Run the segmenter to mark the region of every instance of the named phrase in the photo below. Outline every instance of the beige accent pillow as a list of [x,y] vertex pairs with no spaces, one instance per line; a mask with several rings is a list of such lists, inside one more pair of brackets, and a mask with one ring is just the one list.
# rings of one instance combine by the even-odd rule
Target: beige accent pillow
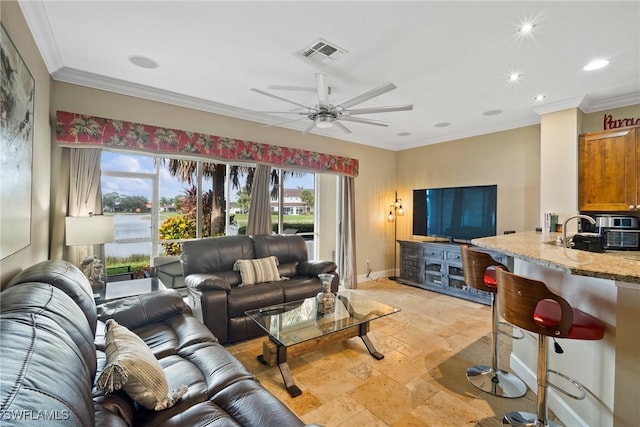
[[257,259],[245,259],[237,260],[234,266],[234,271],[239,271],[243,282],[238,286],[249,286],[258,283],[273,281],[277,281],[281,279],[278,270],[278,259],[274,256],[269,256],[269,257]]
[[98,379],[98,388],[108,393],[121,388],[136,402],[148,409],[159,411],[173,406],[187,391],[187,387],[184,385],[169,393],[167,380],[160,364],[146,344],[142,339],[125,327],[120,325],[115,320],[111,319],[106,322],[107,331],[106,336],[106,357],[107,365]]

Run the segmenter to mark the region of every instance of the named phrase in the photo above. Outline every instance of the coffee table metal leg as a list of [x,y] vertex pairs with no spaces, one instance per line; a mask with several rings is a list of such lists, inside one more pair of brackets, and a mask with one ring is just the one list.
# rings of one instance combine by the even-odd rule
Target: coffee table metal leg
[[278,345],[278,365],[286,388],[292,397],[296,397],[302,394],[302,391],[296,386],[290,370],[289,366],[287,362],[287,348],[284,346]]
[[366,347],[369,352],[375,359],[380,360],[384,358],[383,354],[377,351],[373,344],[367,335],[368,327],[368,322],[364,322],[366,323],[360,324],[360,331],[359,335]]
[[[277,364],[280,370],[285,386],[285,387],[292,397],[296,397],[302,394],[302,392],[299,387],[297,387],[291,373],[290,368],[287,362],[287,348],[272,341],[270,341],[277,345]],[[274,366],[273,362],[268,362],[264,355],[258,355],[257,358],[262,364]],[[269,355],[269,361],[273,360]]]
[[283,362],[278,364],[286,388],[292,397],[296,397],[302,394],[302,391],[296,386],[292,376],[290,370],[289,366],[287,362]]

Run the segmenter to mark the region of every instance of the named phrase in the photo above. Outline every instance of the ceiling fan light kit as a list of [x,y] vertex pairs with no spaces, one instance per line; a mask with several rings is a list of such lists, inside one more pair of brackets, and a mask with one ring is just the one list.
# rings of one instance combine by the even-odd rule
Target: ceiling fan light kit
[[315,122],[315,126],[319,128],[331,128],[336,118],[328,114],[323,114],[325,115],[317,115],[315,119],[314,120]]
[[307,134],[315,127],[323,129],[330,128],[334,125],[346,133],[352,132],[340,122],[341,120],[378,126],[388,127],[391,123],[359,117],[353,117],[354,115],[413,110],[413,104],[392,106],[363,108],[350,110],[349,108],[397,88],[393,83],[386,83],[378,87],[338,104],[330,104],[329,97],[330,93],[326,75],[322,73],[316,73],[316,89],[318,97],[318,103],[312,107],[254,88],[250,89],[257,93],[283,101],[304,109],[304,111],[272,112],[279,114],[293,114],[305,116],[313,123],[302,132]]

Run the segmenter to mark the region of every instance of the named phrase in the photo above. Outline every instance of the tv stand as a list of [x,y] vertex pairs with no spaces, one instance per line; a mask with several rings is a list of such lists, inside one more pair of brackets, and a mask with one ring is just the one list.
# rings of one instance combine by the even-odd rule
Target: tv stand
[[[465,284],[460,251],[460,245],[465,243],[456,242],[451,239],[447,241],[424,242],[400,240],[400,265],[398,283],[414,286],[452,296],[488,305],[491,303],[491,294],[468,286]],[[498,261],[513,269],[508,263],[509,259],[506,255],[476,247],[474,249],[489,253]]]

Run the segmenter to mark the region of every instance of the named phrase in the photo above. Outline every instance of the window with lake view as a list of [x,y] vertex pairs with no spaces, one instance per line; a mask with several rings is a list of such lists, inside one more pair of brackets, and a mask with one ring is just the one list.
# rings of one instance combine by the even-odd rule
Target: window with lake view
[[[180,242],[189,239],[224,235],[243,234],[247,221],[253,165],[238,165],[216,164],[197,161],[162,159],[142,155],[104,150],[101,165],[102,177],[101,182],[104,214],[115,216],[115,242],[104,245],[108,274],[114,279],[119,275],[140,277],[149,270],[155,257],[180,254]],[[314,226],[316,213],[315,198],[315,173],[274,169],[272,176],[271,209],[275,233],[293,232],[303,235],[309,246],[309,255],[313,256],[313,242],[318,240]]]

